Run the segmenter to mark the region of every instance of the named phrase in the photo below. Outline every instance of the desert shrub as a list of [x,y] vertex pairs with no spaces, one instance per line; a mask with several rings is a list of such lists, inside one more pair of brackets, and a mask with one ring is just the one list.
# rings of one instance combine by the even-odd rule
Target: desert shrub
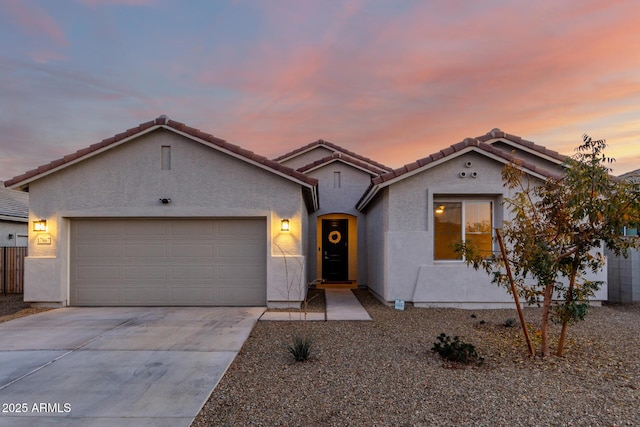
[[313,341],[309,336],[302,337],[296,334],[293,338],[293,342],[287,346],[288,351],[289,351],[296,361],[300,361],[300,362],[308,360],[311,354]]
[[469,343],[465,343],[457,335],[453,339],[444,333],[441,333],[438,337],[431,350],[436,353],[437,353],[443,358],[448,361],[465,364],[477,363],[478,364],[482,363],[484,359],[478,355],[473,345]]

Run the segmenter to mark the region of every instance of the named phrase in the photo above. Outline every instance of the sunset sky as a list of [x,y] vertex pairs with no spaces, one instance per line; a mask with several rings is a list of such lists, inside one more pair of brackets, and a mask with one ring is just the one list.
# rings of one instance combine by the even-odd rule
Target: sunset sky
[[499,128],[565,154],[571,154],[585,133],[608,142],[616,175],[640,168],[640,0],[515,1],[503,0],[464,1],[320,0],[205,1],[145,0],[0,0],[0,179],[5,180],[163,114],[271,158],[321,138],[393,167],[399,167],[460,141]]

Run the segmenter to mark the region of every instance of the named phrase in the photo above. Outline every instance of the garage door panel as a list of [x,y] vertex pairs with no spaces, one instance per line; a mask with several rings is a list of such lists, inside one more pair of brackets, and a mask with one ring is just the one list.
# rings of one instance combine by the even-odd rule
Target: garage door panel
[[209,244],[200,243],[196,244],[189,244],[185,241],[184,243],[172,244],[170,249],[171,256],[175,258],[212,258],[214,255],[214,248]]
[[74,279],[81,282],[94,282],[117,280],[122,279],[122,268],[118,266],[106,266],[92,265],[94,266],[76,267],[72,270]]
[[217,228],[219,237],[229,237],[234,239],[245,238],[253,239],[254,236],[262,234],[261,238],[264,237],[266,230],[263,225],[256,223],[252,223],[249,221],[245,221],[245,223],[241,222],[235,222],[222,225]]
[[223,265],[218,268],[218,275],[219,279],[224,280],[242,281],[243,282],[255,283],[261,276],[262,266],[230,265]]
[[107,287],[95,287],[91,288],[84,288],[78,289],[76,295],[78,305],[96,305],[95,303],[96,299],[103,302],[104,305],[117,304],[120,299],[120,294],[118,289]]
[[102,223],[100,227],[95,227],[94,224],[87,222],[77,223],[72,231],[74,236],[83,237],[89,237],[110,238],[122,236],[124,233],[124,223],[112,221],[108,223]]
[[196,265],[192,266],[171,266],[171,278],[175,281],[192,281],[201,280],[210,283],[215,279],[215,269],[211,266],[201,266]]
[[164,221],[158,221],[152,220],[148,221],[140,220],[142,221],[128,222],[124,222],[123,233],[127,236],[141,236],[145,238],[156,238],[161,236],[163,237],[169,234],[168,230],[170,226]]
[[263,245],[240,242],[235,243],[227,243],[219,245],[218,253],[220,258],[225,260],[230,258],[235,259],[258,258],[262,258],[265,249]]
[[158,286],[137,286],[124,289],[123,292],[123,299],[126,301],[136,305],[164,305],[169,299],[169,290]]
[[159,280],[164,279],[167,275],[169,269],[165,266],[160,266],[154,265],[152,266],[125,266],[123,270],[124,270],[124,279],[129,281],[132,280]]
[[74,252],[76,257],[80,259],[93,259],[106,257],[109,258],[118,257],[122,255],[122,247],[120,244],[106,243],[104,244],[88,243],[86,244],[82,244],[75,246]]
[[71,221],[71,292],[70,301],[72,305],[195,305],[266,305],[266,219],[75,219]]
[[192,222],[188,222],[174,223],[171,226],[171,234],[175,236],[187,236],[191,237],[196,238],[203,236],[212,236],[215,232],[216,227],[214,223],[210,222]]
[[122,255],[128,258],[151,258],[166,257],[169,252],[166,242],[146,242],[143,244],[138,243],[134,244],[129,244],[123,243],[120,249]]

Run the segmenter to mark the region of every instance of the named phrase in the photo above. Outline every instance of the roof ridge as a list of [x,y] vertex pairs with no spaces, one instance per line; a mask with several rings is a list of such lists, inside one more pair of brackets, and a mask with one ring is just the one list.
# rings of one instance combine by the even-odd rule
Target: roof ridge
[[[531,163],[518,158],[484,141],[494,138],[490,138],[483,141],[483,136],[476,138],[467,138],[457,143],[429,155],[416,161],[402,166],[389,172],[373,178],[373,184],[379,184],[388,181],[439,160],[470,147],[476,147],[482,150],[498,156],[532,171],[548,177],[557,176],[554,172],[539,167]],[[494,131],[503,132],[496,128],[484,136],[491,134]]]
[[366,163],[343,153],[335,152],[330,155],[324,157],[301,167],[296,169],[298,171],[302,173],[319,166],[330,163],[333,160],[342,160],[343,162],[350,163],[361,168],[365,169],[374,174],[378,176],[386,172],[384,169],[379,169],[374,168],[371,164]]
[[324,146],[328,147],[334,150],[339,151],[363,162],[369,163],[383,170],[391,171],[393,169],[367,157],[366,157],[333,143],[323,139],[319,139],[315,141],[298,148],[290,151],[273,159],[275,161],[279,162],[284,159],[289,158],[297,154],[305,152],[315,147]]
[[247,159],[294,178],[313,186],[317,185],[317,180],[301,173],[291,168],[270,160],[249,150],[244,149],[208,133],[174,120],[163,114],[155,119],[144,123],[84,148],[31,170],[4,182],[6,188],[79,159],[103,148],[146,131],[156,126],[170,128],[215,145]]

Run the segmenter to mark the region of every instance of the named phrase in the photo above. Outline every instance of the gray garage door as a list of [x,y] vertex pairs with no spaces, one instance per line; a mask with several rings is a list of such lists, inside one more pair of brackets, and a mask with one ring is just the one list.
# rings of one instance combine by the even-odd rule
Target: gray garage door
[[70,304],[78,306],[197,306],[230,305],[261,306],[266,304],[266,219],[73,219],[71,223]]

